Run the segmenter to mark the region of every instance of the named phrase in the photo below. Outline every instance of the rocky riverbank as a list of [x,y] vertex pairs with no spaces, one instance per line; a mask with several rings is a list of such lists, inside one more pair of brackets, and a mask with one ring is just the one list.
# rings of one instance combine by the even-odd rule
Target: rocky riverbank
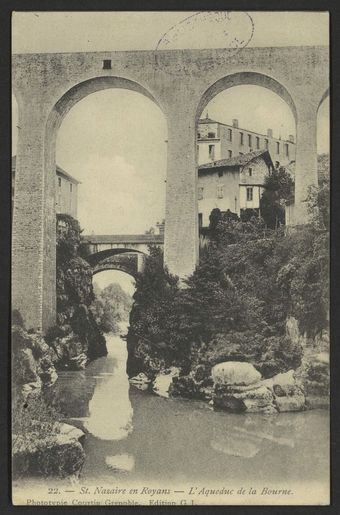
[[64,477],[79,474],[85,459],[85,455],[81,442],[84,433],[78,429],[62,422],[62,414],[46,399],[47,393],[56,382],[58,375],[56,367],[60,358],[57,345],[48,345],[41,334],[26,331],[21,325],[14,325],[12,331],[13,394],[12,411],[12,454],[13,458],[12,467],[14,477],[19,477],[29,474],[33,475],[56,476]]
[[238,413],[242,412],[271,414],[279,412],[300,411],[307,409],[328,407],[329,401],[329,340],[327,331],[321,332],[312,340],[299,332],[296,320],[290,316],[286,325],[286,337],[293,345],[301,347],[301,359],[298,367],[270,376],[261,374],[260,370],[268,371],[268,366],[262,367],[252,363],[230,359],[219,363],[209,362],[210,351],[201,347],[194,348],[191,367],[175,363],[166,367],[164,359],[158,358],[154,348],[151,355],[148,345],[142,344],[135,345],[137,360],[133,363],[133,356],[130,356],[130,366],[132,370],[139,366],[139,373],[130,378],[130,383],[142,390],[147,390],[165,397],[181,397],[208,401],[215,409]]

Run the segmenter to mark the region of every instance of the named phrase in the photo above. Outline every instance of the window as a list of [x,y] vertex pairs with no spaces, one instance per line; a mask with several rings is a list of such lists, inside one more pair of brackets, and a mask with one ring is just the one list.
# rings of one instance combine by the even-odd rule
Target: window
[[215,132],[208,132],[208,138],[215,138],[216,136]]
[[198,216],[198,221],[199,227],[202,227],[203,225],[203,217],[202,213],[199,213]]
[[268,151],[269,145],[269,140],[267,139],[265,139],[265,147]]
[[58,183],[59,189],[61,186],[61,179],[62,178],[58,177]]
[[71,182],[70,185],[70,192],[72,193],[73,186]]
[[203,198],[203,192],[204,188],[203,187],[199,187],[198,190],[198,200],[202,200]]
[[213,160],[214,160],[215,156],[215,145],[209,145],[209,158]]
[[244,143],[244,137],[242,136],[244,136],[242,132],[240,132],[240,144],[243,145]]
[[251,187],[247,187],[247,201],[252,201],[253,199],[253,188]]
[[218,172],[218,176],[221,177],[223,177],[223,170],[219,170]]
[[279,154],[280,152],[280,143],[278,142],[276,142],[276,153]]
[[251,148],[252,142],[252,137],[249,133],[248,135],[248,144]]
[[103,69],[111,69],[111,60],[103,60]]
[[252,168],[249,168],[248,171],[249,177],[253,176],[252,175]]
[[228,129],[228,140],[231,141],[232,141],[232,130],[230,129]]
[[223,198],[223,186],[218,186],[217,189],[217,198]]
[[228,150],[228,155],[230,159],[232,156],[232,150]]
[[287,144],[285,144],[285,153],[286,157],[289,157],[289,145]]
[[201,135],[199,131],[197,134],[198,139],[202,138],[201,137]]
[[259,149],[260,147],[260,138],[258,137],[256,137],[256,148]]

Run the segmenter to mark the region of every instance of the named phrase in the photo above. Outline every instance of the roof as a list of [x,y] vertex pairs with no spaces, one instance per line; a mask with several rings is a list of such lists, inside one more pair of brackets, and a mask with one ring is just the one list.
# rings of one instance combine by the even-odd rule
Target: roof
[[[56,173],[59,175],[61,175],[68,179],[69,181],[75,184],[80,184],[80,181],[79,181],[72,176],[58,165],[56,165]],[[16,156],[12,156],[11,161],[11,168],[12,172],[15,172],[16,166]]]
[[253,135],[271,139],[278,141],[280,141],[294,145],[295,145],[295,141],[291,141],[290,139],[281,138],[281,137],[270,136],[267,134],[265,134],[248,129],[243,127],[243,128],[238,126],[236,127],[233,125],[227,124],[219,121],[213,120],[210,118],[203,118],[198,120],[198,124],[201,125],[205,123],[216,123],[223,126],[243,132],[249,133]]
[[164,243],[164,234],[144,234],[130,235],[126,234],[124,235],[84,235],[83,238],[88,242],[94,244],[127,243],[131,244],[144,243],[146,244],[151,243]]
[[219,160],[200,165],[198,168],[199,173],[203,173],[206,171],[212,171],[216,169],[225,168],[234,168],[246,166],[250,162],[254,159],[258,157],[263,157],[267,164],[273,166],[273,163],[270,154],[268,150],[258,150],[226,159]]

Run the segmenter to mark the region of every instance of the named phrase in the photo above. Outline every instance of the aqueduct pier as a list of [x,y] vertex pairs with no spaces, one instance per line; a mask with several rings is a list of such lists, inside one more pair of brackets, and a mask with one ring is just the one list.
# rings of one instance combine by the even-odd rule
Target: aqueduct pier
[[317,184],[316,126],[318,108],[328,92],[329,80],[329,47],[314,47],[296,47],[184,50],[173,50],[39,54],[20,54],[13,56],[13,91],[19,107],[19,124],[12,240],[12,306],[20,311],[28,327],[46,329],[55,323],[56,309],[55,162],[56,137],[64,116],[76,103],[89,94],[108,88],[123,88],[141,93],[156,103],[164,113],[168,127],[168,142],[164,258],[170,272],[181,277],[188,276],[195,268],[198,258],[198,223],[197,210],[196,123],[203,109],[212,98],[223,90],[238,85],[249,84],[263,86],[273,91],[285,100],[295,116],[297,137],[296,150],[295,223],[303,223],[307,218],[305,200],[309,186]]

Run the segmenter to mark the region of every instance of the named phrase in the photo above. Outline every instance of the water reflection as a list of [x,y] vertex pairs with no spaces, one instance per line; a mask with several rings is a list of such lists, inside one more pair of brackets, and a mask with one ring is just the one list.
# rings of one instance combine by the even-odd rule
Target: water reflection
[[89,402],[89,416],[84,422],[84,426],[86,430],[96,437],[103,440],[120,440],[126,438],[132,430],[132,407],[129,398],[129,383],[126,371],[127,350],[125,342],[118,337],[107,335],[107,342],[108,356],[99,359],[90,365],[92,374],[96,379],[96,387],[92,398]]

